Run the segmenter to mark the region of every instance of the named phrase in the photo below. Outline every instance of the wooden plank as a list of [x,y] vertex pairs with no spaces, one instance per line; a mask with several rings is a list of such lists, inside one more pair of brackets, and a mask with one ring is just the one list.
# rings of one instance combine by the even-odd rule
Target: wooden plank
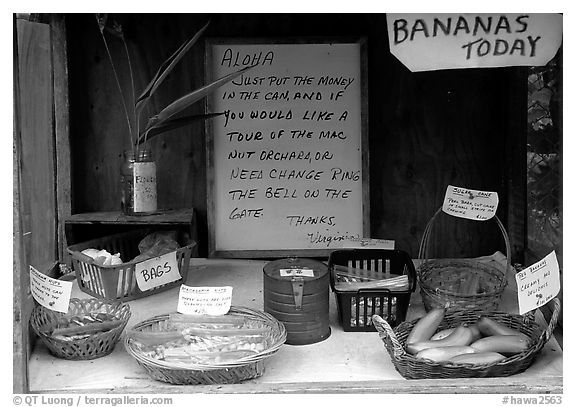
[[56,214],[58,258],[65,263],[69,263],[70,259],[66,250],[64,226],[63,219],[71,214],[71,170],[69,116],[68,71],[68,61],[65,17],[61,14],[50,14],[50,21],[52,53],[54,105],[54,116],[56,175]]
[[30,204],[22,214],[24,228],[25,244],[30,245],[29,263],[40,269],[54,262],[57,256],[57,237],[56,218],[54,150],[52,106],[53,102],[51,62],[50,29],[49,25],[20,20],[16,22],[18,27],[21,132],[22,148],[21,155],[23,198]]
[[[252,383],[248,381],[239,384],[219,385],[169,386],[157,387],[146,385],[123,388],[101,389],[66,389],[67,394],[97,393],[114,394],[130,393],[145,394],[188,394],[192,393],[213,394],[265,394],[340,393],[431,394],[563,394],[563,388],[562,377],[522,378],[516,378],[512,376],[503,378],[439,379],[367,381],[333,382],[281,383]],[[62,390],[53,389],[57,392]]]
[[140,216],[129,216],[125,215],[119,211],[108,211],[98,212],[80,213],[69,216],[65,220],[66,223],[75,224],[90,224],[94,223],[111,224],[173,224],[181,223],[188,224],[192,221],[194,214],[194,208],[162,211],[160,213]]
[[13,152],[13,244],[14,248],[13,261],[13,393],[28,393],[27,363],[30,350],[30,345],[28,341],[28,324],[22,322],[27,321],[32,308],[27,302],[26,290],[22,289],[25,285],[26,265],[26,256],[22,233],[21,204],[22,204],[20,187],[21,173],[21,151],[19,93],[18,44],[15,18],[14,20],[13,51],[14,55],[13,62],[14,84],[14,100],[13,105],[14,109]]

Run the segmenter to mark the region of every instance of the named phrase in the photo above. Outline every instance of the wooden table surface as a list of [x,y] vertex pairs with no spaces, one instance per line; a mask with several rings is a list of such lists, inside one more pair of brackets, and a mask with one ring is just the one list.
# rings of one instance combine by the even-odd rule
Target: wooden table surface
[[[90,361],[68,361],[52,357],[42,343],[36,346],[29,363],[31,392],[128,393],[298,393],[306,392],[391,393],[562,393],[563,361],[562,350],[554,338],[547,343],[531,367],[524,372],[507,378],[465,379],[405,380],[395,369],[377,332],[344,332],[338,322],[335,295],[330,293],[330,316],[331,336],[320,343],[301,346],[285,345],[274,355],[266,360],[264,376],[235,385],[177,386],[153,380],[124,349],[122,338],[111,355]],[[229,285],[233,287],[232,305],[263,309],[262,271],[266,261],[253,260],[193,258],[191,262],[187,286],[216,286]],[[179,288],[129,302],[132,314],[128,327],[155,315],[176,311]],[[516,294],[509,283],[500,308],[508,312],[517,312]],[[407,320],[422,316],[424,309],[417,289],[411,299]],[[87,298],[74,283],[72,297]]]

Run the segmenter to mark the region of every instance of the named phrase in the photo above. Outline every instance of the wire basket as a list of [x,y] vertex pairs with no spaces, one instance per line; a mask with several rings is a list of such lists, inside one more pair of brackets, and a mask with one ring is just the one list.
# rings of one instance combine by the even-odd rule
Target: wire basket
[[487,310],[497,310],[500,303],[501,296],[507,284],[506,272],[510,269],[510,245],[508,236],[502,222],[494,215],[494,219],[503,235],[506,248],[506,267],[503,271],[496,267],[475,259],[430,259],[428,248],[431,230],[434,222],[441,212],[441,207],[429,221],[424,231],[419,250],[419,258],[423,260],[418,270],[418,276],[422,299],[427,312],[432,308],[445,307],[447,303],[449,308],[457,310],[480,308]]
[[[338,315],[342,327],[345,332],[367,332],[376,330],[372,323],[372,315],[377,314],[384,318],[394,327],[405,319],[412,292],[416,290],[416,272],[410,256],[405,252],[398,250],[374,249],[340,249],[330,253],[328,264],[331,287],[337,298]],[[384,288],[360,288],[351,292],[347,286],[353,287],[356,282],[366,283],[369,278],[363,278],[363,275],[383,279],[391,275],[402,276],[407,275],[408,281],[405,289],[395,290]],[[338,265],[355,271],[354,278],[343,277],[337,270]]]
[[[108,300],[71,298],[69,308],[66,314],[48,309],[38,304],[33,310],[30,319],[31,326],[33,330],[47,347],[50,353],[59,358],[71,360],[86,360],[95,359],[109,354],[113,351],[118,340],[131,315],[130,307],[122,302]],[[108,331],[96,332],[83,339],[65,339],[51,335],[55,328],[68,326],[73,318],[79,318],[97,314],[104,314],[110,317],[110,321],[119,321]]]
[[72,262],[80,290],[96,298],[113,299],[124,301],[129,301],[164,291],[185,282],[187,277],[190,259],[197,252],[197,243],[193,242],[176,250],[176,258],[181,279],[143,291],[138,286],[135,274],[136,265],[142,262],[129,261],[118,265],[106,266],[95,264],[92,258],[81,253],[84,249],[91,248],[100,250],[104,249],[113,254],[120,252],[122,259],[131,259],[140,254],[138,245],[143,238],[152,231],[148,230],[136,230],[95,239],[69,246],[67,251],[72,257]]
[[419,319],[402,323],[393,329],[387,322],[377,315],[373,316],[373,321],[397,371],[404,377],[408,379],[466,378],[503,377],[523,372],[531,365],[538,353],[551,337],[556,325],[561,306],[558,298],[554,298],[550,303],[553,307],[553,312],[547,327],[543,328],[535,321],[534,310],[522,316],[496,311],[488,311],[479,309],[448,312],[438,328],[440,330],[459,326],[465,324],[471,325],[478,321],[479,317],[486,316],[506,326],[517,330],[528,336],[531,340],[528,348],[522,352],[499,361],[480,365],[458,364],[451,362],[435,362],[417,357],[406,352],[405,348],[407,337]]
[[[267,313],[248,308],[232,306],[227,315],[235,315],[240,316],[263,323],[270,329],[266,338],[267,348],[255,354],[230,362],[223,362],[216,364],[177,364],[155,359],[143,353],[137,345],[136,341],[127,335],[124,341],[125,349],[149,375],[153,379],[173,384],[184,385],[209,384],[232,384],[262,376],[264,372],[264,363],[267,358],[275,354],[286,341],[287,332],[283,324]],[[163,314],[143,321],[135,325],[131,330],[157,332],[164,331],[169,315]]]

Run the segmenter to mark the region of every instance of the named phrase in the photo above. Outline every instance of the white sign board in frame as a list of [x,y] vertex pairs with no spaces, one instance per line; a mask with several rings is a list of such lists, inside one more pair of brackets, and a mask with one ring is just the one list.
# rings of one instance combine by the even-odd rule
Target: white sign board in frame
[[265,258],[292,256],[327,256],[332,250],[345,247],[348,240],[369,237],[368,113],[366,39],[301,39],[208,39],[206,45],[206,82],[211,81],[246,66],[254,66],[249,71],[215,91],[207,99],[207,111],[211,113],[225,113],[207,122],[208,225],[210,257]]

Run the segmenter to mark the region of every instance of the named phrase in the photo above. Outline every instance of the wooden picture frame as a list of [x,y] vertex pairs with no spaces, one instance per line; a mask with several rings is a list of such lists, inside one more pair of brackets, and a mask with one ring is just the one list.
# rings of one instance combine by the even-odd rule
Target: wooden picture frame
[[[308,243],[303,243],[302,235],[295,234],[305,232],[297,231],[291,236],[292,231],[288,227],[278,229],[277,225],[260,227],[260,220],[246,232],[235,230],[225,230],[222,224],[233,218],[233,213],[222,210],[222,191],[217,188],[226,180],[217,172],[221,171],[220,144],[223,137],[222,130],[227,126],[218,120],[229,120],[227,116],[223,115],[207,121],[206,128],[207,181],[208,243],[209,257],[256,258],[276,258],[290,256],[325,257],[333,250],[342,247],[349,238],[362,238],[370,236],[368,138],[368,87],[367,64],[367,45],[366,38],[285,38],[279,39],[217,38],[210,38],[206,40],[206,61],[205,66],[206,84],[223,76],[213,62],[216,57],[216,50],[226,46],[226,50],[254,50],[259,47],[269,51],[253,57],[251,61],[246,57],[239,59],[237,55],[229,54],[230,58],[223,54],[222,63],[230,62],[228,68],[237,69],[247,64],[265,61],[266,57],[270,60],[270,52],[280,55],[279,60],[284,54],[285,60],[291,62],[274,68],[273,73],[282,72],[282,78],[288,78],[285,83],[289,86],[279,86],[277,90],[292,91],[286,103],[290,106],[290,101],[296,104],[291,97],[298,94],[297,73],[301,72],[301,76],[307,76],[303,72],[321,72],[325,69],[332,72],[342,66],[344,71],[350,66],[357,75],[350,76],[348,86],[357,79],[356,83],[350,87],[351,93],[359,92],[353,99],[357,101],[350,106],[352,110],[358,113],[354,123],[358,130],[353,132],[332,132],[333,137],[335,133],[347,135],[341,137],[351,141],[353,146],[356,141],[358,150],[357,161],[349,160],[347,154],[345,161],[354,163],[361,174],[356,181],[348,191],[352,191],[345,199],[355,194],[356,204],[349,213],[345,204],[338,203],[329,207],[339,212],[340,219],[336,223],[345,218],[345,223],[356,223],[352,229],[357,233],[348,234],[344,229],[336,230],[338,225],[328,225],[334,229],[325,228],[321,232],[307,233]],[[235,94],[235,98],[231,103],[227,98],[225,102],[220,101],[231,95],[224,93],[233,85],[229,83],[218,90],[208,97],[206,103],[206,112],[211,113],[223,112],[222,106],[229,102],[238,107],[242,107],[247,99],[238,99],[239,94]],[[321,200],[315,201],[309,206],[310,200],[304,200],[303,195],[308,192],[303,183],[301,190],[285,188],[281,188],[277,198],[297,198],[293,201],[302,208],[309,208],[315,205],[327,207]],[[264,83],[258,72],[259,67],[257,65],[246,74],[247,79],[238,78],[233,81],[234,86],[242,86],[252,81],[260,81],[260,85],[256,84],[256,88]],[[317,106],[329,106],[330,98],[338,98],[336,88],[326,86],[316,92],[316,97],[324,98]],[[276,189],[265,189],[262,181],[252,196],[258,203],[268,203],[265,198],[261,198],[267,193],[274,201]],[[274,131],[268,127],[261,132],[259,142],[267,144],[266,137],[272,139]],[[324,132],[322,124],[312,125],[314,138]],[[329,82],[314,76],[314,80],[304,83],[313,85],[316,79],[318,88]],[[345,80],[339,81],[343,76],[333,80],[340,85],[341,95],[349,88],[344,88]],[[255,138],[254,134],[265,127],[251,126],[248,132]],[[259,160],[252,160],[253,168],[262,168],[262,154]],[[245,245],[240,247],[230,243],[231,238],[241,240]],[[318,216],[306,217],[312,221],[324,222],[324,218]],[[323,180],[317,180],[318,190],[325,184]],[[266,245],[271,241],[275,242],[273,247],[263,247],[262,242]],[[300,116],[302,120],[309,119],[305,114]],[[295,217],[286,216],[292,219],[302,220],[299,216]],[[231,158],[232,151],[228,151],[227,160]],[[234,173],[229,171],[226,175],[232,178]],[[322,175],[325,179],[329,178],[327,171]],[[228,242],[220,241],[224,234]],[[299,167],[299,164],[291,164],[293,169]],[[255,102],[249,101],[255,106],[262,106]],[[282,210],[273,208],[277,214]],[[228,216],[228,220],[222,221],[223,217]],[[267,89],[264,84],[260,90]],[[266,78],[272,78],[277,76],[270,75]],[[333,106],[337,103],[332,99]],[[296,57],[290,59],[288,55]],[[234,112],[231,108],[227,112]],[[249,109],[245,113],[247,118]],[[306,151],[305,147],[299,151]],[[332,182],[335,174],[332,173]],[[264,205],[256,206],[266,208]],[[279,118],[283,113],[278,113]],[[259,175],[259,170],[254,173]],[[239,166],[236,170],[241,171]],[[326,190],[328,196],[330,191]],[[353,58],[348,57],[349,53]],[[251,114],[256,110],[252,109]]]

